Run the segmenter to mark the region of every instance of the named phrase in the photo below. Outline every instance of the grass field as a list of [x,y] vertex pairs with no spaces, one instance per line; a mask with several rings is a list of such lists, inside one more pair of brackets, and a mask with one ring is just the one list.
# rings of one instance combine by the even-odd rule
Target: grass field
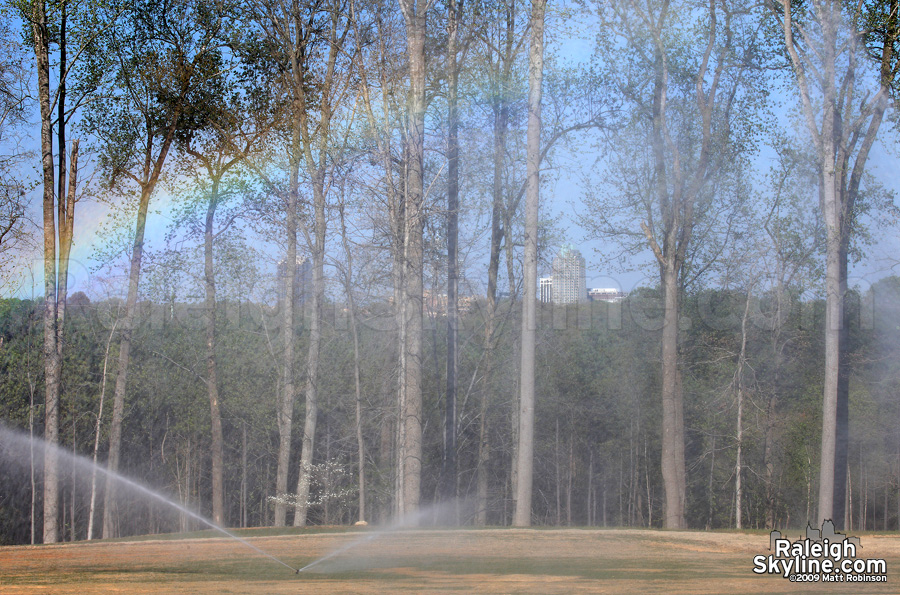
[[[769,535],[764,532],[710,532],[597,529],[466,529],[402,530],[380,533],[375,529],[355,531],[334,528],[300,531],[247,531],[239,534],[296,569],[354,542],[354,546],[298,575],[237,542],[203,533],[151,538],[42,546],[10,546],[0,548],[0,593],[106,594],[111,593],[271,594],[286,593],[420,593],[436,592],[521,593],[782,593],[802,592],[835,593],[899,593],[900,583],[900,536],[862,533],[859,558],[884,558],[887,563],[887,583],[795,583],[779,576],[758,576],[752,572],[754,555],[768,555]],[[792,539],[800,537],[797,531],[786,534]]]

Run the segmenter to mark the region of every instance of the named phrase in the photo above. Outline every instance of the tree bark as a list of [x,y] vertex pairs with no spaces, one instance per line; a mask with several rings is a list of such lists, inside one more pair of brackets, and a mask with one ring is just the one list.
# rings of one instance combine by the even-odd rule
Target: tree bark
[[117,319],[110,330],[105,349],[101,379],[101,388],[97,415],[95,425],[94,434],[95,432],[92,460],[93,464],[91,476],[91,485],[89,505],[89,515],[88,519],[86,540],[93,540],[93,529],[96,507],[97,467],[103,411],[105,400],[108,366],[111,344],[118,323]]
[[310,484],[318,408],[318,368],[321,339],[321,305],[324,298],[324,250],[326,226],[325,212],[324,171],[314,171],[313,176],[313,185],[315,220],[315,238],[311,247],[313,255],[313,283],[310,307],[309,324],[309,348],[307,356],[307,378],[305,411],[300,466],[297,489],[297,505],[295,511],[294,526],[301,527],[306,526]]
[[535,386],[536,311],[537,301],[537,243],[540,188],[541,98],[542,89],[545,0],[532,0],[531,27],[532,32],[529,56],[529,86],[527,140],[527,184],[525,218],[524,261],[524,287],[521,338],[519,425],[517,468],[516,503],[513,524],[521,527],[530,526],[533,482],[533,469]]
[[341,228],[341,240],[347,262],[343,275],[344,289],[348,300],[349,322],[353,344],[354,360],[354,384],[356,400],[355,405],[355,425],[357,445],[358,473],[358,521],[365,522],[366,518],[366,478],[365,461],[366,453],[363,426],[363,399],[361,383],[359,336],[355,300],[353,294],[353,257],[351,245],[347,234],[344,213],[344,204],[339,207]]
[[407,171],[404,196],[405,216],[403,269],[405,269],[403,304],[406,340],[401,371],[400,441],[398,445],[398,465],[400,476],[398,500],[399,515],[404,521],[417,524],[421,487],[422,451],[422,385],[423,329],[423,300],[424,153],[425,77],[425,35],[427,2],[423,0],[398,0],[405,20],[409,59],[408,128],[406,134]]
[[290,183],[286,212],[285,228],[287,244],[282,294],[282,388],[277,413],[277,423],[279,435],[279,445],[277,457],[274,516],[273,524],[277,527],[285,527],[287,506],[285,499],[287,492],[293,413],[295,396],[294,379],[294,329],[297,276],[297,210],[299,195],[300,139],[298,116],[295,113],[292,117],[292,135]]
[[337,77],[338,60],[343,50],[344,41],[351,26],[343,17],[339,6],[334,5],[329,13],[328,50],[324,77],[319,87],[319,121],[314,127],[310,121],[310,108],[303,74],[308,68],[305,50],[292,59],[295,96],[298,100],[301,138],[307,172],[312,184],[314,219],[313,236],[308,241],[312,257],[313,270],[309,314],[309,346],[307,357],[306,403],[294,526],[306,526],[310,485],[318,409],[318,372],[321,344],[322,309],[325,297],[324,261],[327,223],[326,210],[327,201],[326,178],[330,166],[329,157],[333,142],[331,124],[334,112],[340,105],[343,89]]
[[684,438],[682,425],[679,421],[683,407],[680,383],[678,379],[678,335],[679,301],[678,272],[673,263],[667,263],[662,272],[662,279],[664,292],[664,320],[661,345],[662,356],[662,456],[661,466],[665,493],[664,527],[669,528],[685,528],[684,509],[685,479],[683,472]]
[[735,529],[742,529],[742,514],[743,492],[742,482],[743,462],[743,408],[744,386],[744,368],[746,360],[747,326],[749,316],[752,286],[746,293],[745,309],[743,314],[741,326],[741,344],[734,381],[736,390],[737,402],[736,440],[737,447],[735,469]]
[[[800,52],[795,41],[794,6],[785,0],[779,0],[779,17],[785,45],[793,69],[803,113],[816,150],[819,179],[820,203],[826,230],[826,282],[825,349],[822,436],[819,479],[818,522],[833,519],[838,528],[842,527],[845,508],[845,468],[848,426],[848,383],[846,353],[847,346],[844,299],[846,288],[847,254],[856,197],[869,152],[881,123],[895,70],[893,50],[897,37],[897,2],[892,0],[891,8],[894,12],[883,29],[879,68],[880,86],[878,93],[858,104],[854,97],[859,39],[841,40],[839,21],[844,16],[841,4],[833,0],[812,5],[807,14],[820,29],[820,49],[815,52]],[[821,93],[821,125],[817,121],[818,111],[814,104],[810,77]],[[861,139],[855,159],[853,153]]]
[[[44,440],[53,447],[59,443],[59,401],[64,345],[64,323],[67,292],[69,258],[72,242],[78,154],[78,140],[72,144],[72,171],[67,190],[66,159],[65,76],[66,72],[66,10],[63,6],[58,34],[60,76],[56,96],[58,111],[58,188],[54,190],[54,176],[49,52],[50,34],[44,1],[37,1],[32,6],[32,29],[38,76],[38,96],[41,119],[41,141],[43,188],[42,202],[44,244],[43,248],[45,301],[43,310],[44,338],[43,352],[45,375],[45,423]],[[43,541],[48,544],[58,541],[59,489],[58,455],[55,448],[47,448],[44,453],[44,496]],[[59,258],[57,263],[57,234],[59,245]]]
[[215,216],[219,201],[219,178],[213,177],[204,226],[204,265],[206,328],[207,390],[210,407],[211,425],[211,472],[212,494],[212,521],[219,526],[224,526],[224,441],[221,415],[220,411],[217,375],[216,340],[216,292],[213,245]]
[[43,183],[43,261],[44,266],[43,351],[45,386],[44,439],[51,447],[44,450],[43,527],[43,543],[55,543],[58,539],[58,502],[59,498],[58,457],[55,448],[59,441],[59,394],[60,364],[57,347],[57,282],[55,205],[53,150],[49,69],[49,34],[45,3],[40,0],[33,3],[32,12],[32,29],[35,55],[37,63],[38,95],[41,118],[41,143]]
[[117,486],[115,476],[118,472],[120,455],[122,427],[124,416],[124,403],[130,357],[130,350],[135,321],[144,242],[144,235],[149,207],[150,198],[157,184],[169,150],[177,129],[183,107],[179,101],[161,144],[158,156],[154,159],[151,154],[152,140],[157,134],[151,127],[147,129],[148,139],[142,179],[140,183],[141,192],[138,209],[129,275],[129,280],[120,340],[117,376],[113,399],[113,410],[111,422],[107,463],[108,473],[105,488],[102,538],[107,539],[115,536],[117,523],[116,516],[116,506]]
[[[458,80],[459,76],[458,33],[464,0],[450,0],[448,8],[448,43],[447,48],[448,88],[447,92],[448,110],[448,205],[447,250],[448,275],[447,286],[448,305],[447,330],[447,374],[444,441],[441,477],[441,495],[444,502],[451,502],[456,496],[457,473],[456,406],[458,387],[458,285],[459,279],[458,264],[459,180],[459,145]],[[447,513],[446,520],[455,523],[456,519]]]
[[[495,73],[497,82],[493,90],[493,169],[492,192],[491,237],[487,276],[486,315],[483,344],[484,369],[479,417],[479,434],[476,475],[476,525],[486,525],[488,514],[489,468],[491,454],[491,429],[489,417],[491,409],[491,396],[493,392],[494,351],[497,329],[497,293],[501,251],[504,234],[504,170],[506,159],[506,142],[509,123],[509,97],[506,91],[510,80],[514,56],[514,37],[515,14],[513,8],[507,5],[504,10],[506,16],[504,46],[504,51],[499,53]],[[515,456],[510,475],[515,476]]]

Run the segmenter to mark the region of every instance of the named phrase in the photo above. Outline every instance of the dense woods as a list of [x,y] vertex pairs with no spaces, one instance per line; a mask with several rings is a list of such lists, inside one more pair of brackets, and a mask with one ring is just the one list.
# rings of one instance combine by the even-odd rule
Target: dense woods
[[[882,164],[896,164],[898,1],[767,2],[644,0],[574,3],[462,0],[175,0],[4,1],[0,72],[0,543],[44,543],[198,529],[197,519],[129,488],[116,474],[150,487],[217,524],[235,527],[404,522],[417,524],[787,528],[831,518],[846,529],[900,529],[900,282],[889,266],[864,276],[857,273],[896,236],[895,180]],[[540,301],[537,284],[561,246],[581,238],[607,278],[639,270],[645,280],[612,300]],[[90,263],[91,275],[76,277],[69,270],[76,258]]]

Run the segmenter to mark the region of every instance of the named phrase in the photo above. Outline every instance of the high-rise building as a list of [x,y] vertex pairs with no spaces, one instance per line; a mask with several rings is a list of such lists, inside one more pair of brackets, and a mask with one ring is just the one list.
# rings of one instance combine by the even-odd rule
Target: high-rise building
[[553,279],[552,275],[547,277],[543,277],[539,279],[539,301],[545,303],[551,303],[553,300],[552,287],[553,289]]
[[552,300],[554,304],[569,304],[586,302],[587,298],[585,267],[585,260],[579,251],[570,245],[566,243],[554,259],[552,265]]
[[[296,300],[295,305],[298,306],[304,303],[312,289],[312,264],[311,260],[305,257],[298,256],[296,265],[297,275],[295,280],[294,295]],[[279,301],[283,301],[289,284],[290,273],[287,264],[287,260],[283,259],[277,264],[278,291]]]

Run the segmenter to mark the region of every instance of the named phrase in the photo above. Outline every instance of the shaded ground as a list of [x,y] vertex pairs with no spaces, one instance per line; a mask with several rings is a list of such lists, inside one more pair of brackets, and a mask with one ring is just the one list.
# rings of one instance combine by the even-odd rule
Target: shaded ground
[[244,593],[403,593],[454,592],[503,593],[780,593],[803,592],[855,593],[900,593],[900,536],[861,534],[862,548],[857,558],[884,558],[887,562],[888,583],[794,583],[779,576],[758,576],[752,572],[754,555],[768,555],[768,533],[564,529],[408,530],[379,533],[372,528],[365,532],[311,532],[302,534],[247,537],[255,545],[297,569],[350,544],[356,545],[298,575],[235,541],[216,538],[164,539],[0,548],[0,592],[72,594],[95,593]]

